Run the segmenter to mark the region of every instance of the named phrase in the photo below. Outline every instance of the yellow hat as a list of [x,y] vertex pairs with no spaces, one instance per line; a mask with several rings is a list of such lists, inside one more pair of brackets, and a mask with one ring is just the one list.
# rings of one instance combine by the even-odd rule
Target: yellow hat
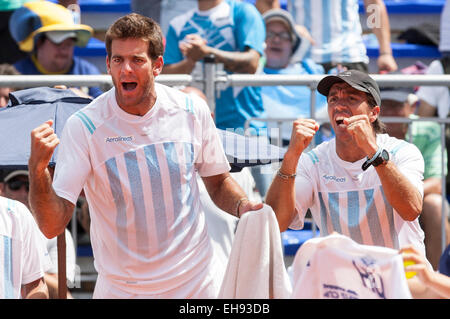
[[61,5],[47,1],[36,1],[27,3],[13,13],[9,21],[10,33],[19,46],[22,51],[31,52],[34,48],[34,44],[37,36],[43,33],[51,31],[65,31],[75,33],[75,45],[81,47],[86,46],[94,31],[90,26],[81,24],[75,24],[71,11]]

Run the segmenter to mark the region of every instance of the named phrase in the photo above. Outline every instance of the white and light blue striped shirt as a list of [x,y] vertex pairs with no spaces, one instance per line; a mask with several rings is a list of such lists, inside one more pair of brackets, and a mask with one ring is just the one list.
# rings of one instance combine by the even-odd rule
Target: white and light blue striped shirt
[[[424,234],[417,219],[411,222],[403,220],[389,203],[375,168],[371,166],[364,172],[361,167],[366,158],[360,160],[353,163],[344,161],[336,154],[335,138],[319,145],[308,153],[302,154],[297,171],[296,186],[296,209],[299,213],[291,228],[302,228],[305,212],[309,207],[314,220],[320,230],[321,236],[326,236],[335,231],[351,238],[361,244],[382,246],[397,249],[410,243],[425,252],[423,240]],[[394,162],[399,170],[417,189],[423,197],[423,183],[424,161],[422,155],[415,145],[390,137],[386,134],[378,134],[376,143],[390,152],[390,160]]]
[[307,57],[312,58],[317,63],[340,62],[354,63],[359,62],[368,63],[369,61],[363,41],[362,36],[362,29],[358,11],[359,7],[358,0],[288,0],[288,9],[292,14],[297,24],[305,26],[310,33],[316,44],[312,46]]
[[204,275],[205,266],[210,263],[212,251],[206,231],[204,216],[200,202],[196,176],[210,176],[227,172],[230,167],[224,154],[223,148],[209,110],[205,102],[199,99],[195,101],[189,95],[160,84],[156,84],[157,102],[145,116],[136,116],[125,112],[117,105],[114,88],[109,91],[69,118],[63,131],[55,174],[54,187],[57,194],[74,203],[83,187],[88,201],[91,217],[91,239],[97,272],[115,285],[134,293],[139,289],[145,293],[163,294]]

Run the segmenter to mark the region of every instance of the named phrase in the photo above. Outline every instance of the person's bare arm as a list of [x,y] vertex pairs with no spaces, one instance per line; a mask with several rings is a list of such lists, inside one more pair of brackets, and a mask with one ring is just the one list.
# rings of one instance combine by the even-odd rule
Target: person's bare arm
[[370,6],[376,6],[375,12],[370,14],[375,14],[373,21],[371,19],[370,23],[373,24],[372,31],[375,35],[378,41],[379,45],[379,56],[377,62],[379,71],[384,71],[391,72],[396,71],[398,67],[396,62],[392,54],[391,43],[390,26],[389,19],[385,4],[382,0],[364,0],[366,11]]
[[255,50],[247,47],[245,51],[225,51],[208,46],[206,40],[195,34],[186,35],[186,40],[180,44],[180,49],[184,57],[182,61],[164,66],[163,73],[168,74],[188,74],[192,72],[196,62],[201,60],[209,55],[214,55],[215,59],[215,62],[224,64],[224,68],[230,72],[241,73],[248,73],[252,74],[256,72],[259,64],[260,54]]
[[430,194],[442,194],[442,179],[438,177],[430,177],[424,180],[424,196]]
[[381,181],[385,196],[391,205],[405,221],[414,221],[421,213],[423,201],[421,194],[398,169],[392,161],[388,161],[385,165],[381,164],[375,168]]
[[[266,202],[275,212],[281,232],[285,231],[291,223],[295,216],[295,178],[284,179],[276,175],[270,186],[266,196]],[[285,175],[291,175],[295,174],[300,156],[309,144],[317,131],[319,127],[318,123],[314,120],[310,119],[299,119],[294,121],[290,144],[280,167],[280,172]]]
[[26,299],[48,299],[49,295],[48,290],[43,278],[42,277],[30,283],[26,284],[22,286],[22,297]]
[[420,117],[435,117],[437,112],[436,111],[437,108],[434,106],[421,99],[419,105],[417,113]]
[[271,9],[277,9],[281,7],[279,1],[280,0],[256,0],[255,5],[255,6],[261,14],[262,14]]
[[202,177],[205,186],[211,198],[215,205],[224,211],[236,217],[240,217],[245,213],[252,210],[257,210],[263,207],[263,203],[256,203],[252,202],[248,199],[246,194],[237,182],[233,179],[229,173],[222,174],[206,177]]
[[[403,175],[392,161],[389,161],[385,164],[379,165],[375,168],[380,179],[385,194],[388,201],[404,220],[411,221],[417,218],[421,213],[423,199],[418,189]],[[368,158],[372,158],[378,150],[378,146],[369,119],[367,115],[356,115],[351,117],[344,119],[344,123],[347,127],[348,132],[352,135],[355,142]]]
[[443,298],[450,299],[450,277],[440,273],[436,272],[431,268],[429,266],[424,257],[412,246],[408,246],[400,249],[404,262],[411,262],[414,263],[405,267],[405,272],[416,272],[416,276],[408,280],[408,285],[414,298]]
[[52,186],[52,179],[48,165],[55,148],[59,144],[59,140],[52,127],[54,121],[50,120],[31,131],[31,152],[28,165],[30,186],[29,193],[29,199],[31,211],[43,234],[48,238],[52,238],[62,233],[72,216],[75,205],[67,200],[58,196],[55,192]]

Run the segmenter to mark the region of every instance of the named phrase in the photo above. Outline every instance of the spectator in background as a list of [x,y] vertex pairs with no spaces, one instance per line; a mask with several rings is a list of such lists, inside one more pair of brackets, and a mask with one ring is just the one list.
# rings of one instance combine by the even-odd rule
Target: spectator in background
[[[273,9],[264,13],[263,17],[266,27],[266,35],[265,60],[264,73],[269,74],[295,75],[316,74],[324,74],[323,67],[310,59],[303,59],[298,62],[292,62],[293,54],[300,48],[302,41],[308,41],[301,38],[295,29],[293,19],[289,12],[281,9]],[[312,116],[311,111],[311,90],[306,86],[299,86],[280,85],[276,86],[263,86],[261,90],[263,101],[263,105],[268,118],[309,118]],[[315,118],[326,118],[326,97],[314,91],[315,96]],[[291,137],[292,123],[283,122],[281,131],[282,145],[287,146]],[[275,122],[268,122],[269,135],[271,136],[272,128],[277,126]]]
[[[265,30],[264,23],[260,14],[252,4],[231,0],[198,0],[198,7],[172,19],[166,38],[166,47],[164,55],[165,64],[162,73],[171,74],[193,74],[193,76],[203,76],[201,61],[207,56],[214,55],[214,63],[222,63],[227,73],[247,73],[254,74],[259,69],[259,62],[262,55],[265,36]],[[264,109],[262,104],[261,87],[242,86],[244,87],[230,86],[218,94],[214,111],[216,126],[221,129],[232,129],[243,134],[246,121],[251,118],[264,118]],[[262,172],[260,167],[252,167],[252,172],[261,196],[264,197],[268,184],[269,175]],[[250,121],[251,134],[267,134],[265,123],[260,121]]]
[[[2,180],[0,183],[0,195],[20,202],[30,209],[28,198],[29,187],[28,170],[4,170]],[[40,236],[47,249],[51,262],[51,266],[45,272],[44,278],[47,286],[50,299],[54,299],[58,298],[58,260],[57,237],[49,239],[47,238],[39,231]],[[71,283],[75,283],[76,267],[76,262],[75,249],[73,239],[69,231],[65,228],[66,250],[66,270],[67,280]],[[69,291],[67,291],[67,299],[73,299]]]
[[[0,108],[6,107],[8,105],[9,99],[9,93],[15,91],[16,89],[12,87],[0,87]],[[20,75],[20,74],[14,66],[10,64],[4,63],[5,64],[0,64],[0,75]]]
[[[173,19],[170,24],[166,39],[166,47],[164,57],[165,65],[162,73],[189,74],[201,69],[201,62],[207,55],[214,55],[215,63],[223,63],[225,70],[230,73],[255,73],[258,68],[261,55],[262,57],[265,34],[264,24],[260,14],[252,4],[230,0],[198,0],[198,8],[194,8],[184,14]],[[231,86],[220,92],[220,97],[216,98],[215,119],[217,127],[222,129],[243,128],[246,120],[252,117],[261,117],[264,112],[259,87],[235,87]],[[249,125],[257,130],[264,127],[264,123],[254,121]]]
[[[442,226],[442,201],[445,200],[445,215],[448,215],[448,204],[445,198],[442,197],[442,190],[441,133],[440,125],[434,122],[415,121],[411,125],[408,131],[408,123],[386,123],[386,127],[387,133],[391,136],[411,142],[418,147],[424,158],[425,167],[424,172],[424,189],[423,208],[419,218],[420,223],[425,235],[426,257],[436,271],[438,269],[439,259],[442,252],[442,236],[441,232]],[[402,117],[414,119],[419,118],[414,114],[415,106],[415,102],[413,93],[413,89],[405,88],[387,89],[381,89],[381,100],[382,102],[380,115],[385,116]],[[446,240],[446,246],[448,245],[450,236],[450,228],[447,218],[445,218]],[[447,155],[444,151],[444,177],[447,173]]]
[[147,16],[153,19],[160,24],[163,34],[166,35],[168,30],[170,21],[177,16],[187,12],[192,9],[197,7],[197,0],[130,0],[131,11]]
[[[101,74],[96,66],[85,60],[74,55],[74,46],[86,46],[93,33],[92,28],[86,25],[78,24],[74,24],[72,12],[61,5],[46,1],[39,1],[27,3],[13,13],[10,25],[10,29],[12,36],[18,44],[21,50],[25,51],[30,53],[28,57],[17,62],[14,65],[21,74],[33,75],[44,74],[69,74],[80,75]],[[90,87],[85,93],[95,98],[104,92],[98,87]]]
[[[292,14],[296,23],[306,27],[315,43],[311,48],[310,56],[315,62],[323,65],[326,73],[337,67],[339,71],[346,69],[357,69],[368,73],[369,60],[362,37],[362,29],[360,21],[358,0],[327,0],[317,1],[289,0],[288,9]],[[383,0],[364,0],[366,11],[371,5],[376,5],[368,24],[377,38],[379,45],[379,56],[377,62],[379,73],[397,71],[397,65],[392,55],[391,47],[389,18]],[[280,0],[256,0],[256,5],[263,13],[270,8],[280,8]]]
[[39,230],[31,214],[25,205],[17,201],[0,196],[0,234],[2,242],[0,246],[0,272],[2,275],[0,278],[0,299],[26,299],[31,298],[44,299],[48,299],[48,291],[47,286],[44,280],[44,272],[48,265],[48,258],[45,246],[39,235]]

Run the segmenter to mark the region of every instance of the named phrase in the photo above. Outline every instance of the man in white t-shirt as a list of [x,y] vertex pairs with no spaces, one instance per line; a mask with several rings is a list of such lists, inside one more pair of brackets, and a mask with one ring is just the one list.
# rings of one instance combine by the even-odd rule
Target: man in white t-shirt
[[335,231],[351,238],[361,244],[383,246],[397,249],[409,244],[416,246],[425,256],[424,235],[418,221],[423,199],[423,182],[424,160],[419,150],[414,145],[382,133],[383,125],[378,118],[380,110],[380,91],[375,81],[365,73],[355,70],[349,70],[334,76],[327,76],[318,83],[318,91],[327,97],[329,118],[336,135],[334,139],[324,142],[308,152],[303,154],[320,125],[313,119],[299,119],[294,122],[291,141],[281,166],[269,190],[266,201],[274,209],[282,231],[288,228],[302,228],[307,208],[311,210],[314,221],[320,229],[321,236],[325,236]]
[[238,217],[250,210],[260,209],[263,205],[250,202],[242,189],[229,175],[229,166],[209,109],[205,103],[175,89],[156,83],[155,79],[163,67],[163,37],[159,25],[150,18],[133,13],[116,20],[106,33],[107,68],[115,86],[69,118],[62,133],[53,185],[47,167],[51,156],[59,141],[51,127],[53,121],[48,121],[32,131],[30,161],[30,203],[35,217],[43,233],[50,238],[60,233],[71,218],[77,198],[83,188],[89,206],[91,221],[91,241],[98,277],[93,298],[216,298],[220,287],[221,278],[205,224],[205,217],[200,203],[197,173],[201,176],[208,192],[216,205],[223,210]]
[[27,298],[49,299],[48,290],[44,280],[44,273],[49,264],[48,254],[46,250],[45,245],[40,236],[38,228],[32,216],[26,207],[21,202],[0,196],[0,299],[16,299]]

